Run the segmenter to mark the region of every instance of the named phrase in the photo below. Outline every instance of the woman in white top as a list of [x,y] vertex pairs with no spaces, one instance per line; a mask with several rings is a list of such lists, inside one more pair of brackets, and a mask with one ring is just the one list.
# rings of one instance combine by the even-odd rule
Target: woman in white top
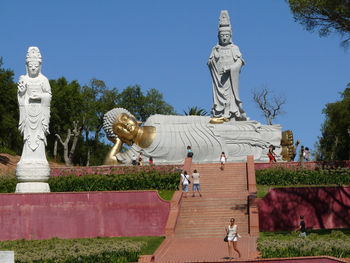
[[182,190],[184,198],[187,198],[187,193],[189,189],[189,183],[190,185],[189,176],[187,173],[187,171],[183,171],[183,173],[181,175]]
[[232,260],[233,258],[233,250],[235,250],[238,254],[238,258],[242,257],[241,256],[241,254],[237,247],[238,236],[239,237],[240,237],[237,231],[237,225],[233,223],[235,223],[235,219],[231,217],[230,221],[230,225],[227,227],[225,227],[225,230],[227,234],[228,238],[228,250],[229,256]]
[[221,165],[220,169],[223,170],[224,170],[224,165],[227,159],[227,158],[224,152],[222,152],[220,156],[220,161]]

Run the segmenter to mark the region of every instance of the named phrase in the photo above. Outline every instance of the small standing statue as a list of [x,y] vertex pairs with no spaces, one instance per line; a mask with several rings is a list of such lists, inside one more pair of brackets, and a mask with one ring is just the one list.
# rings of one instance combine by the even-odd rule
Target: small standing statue
[[51,88],[48,80],[45,76],[41,74],[41,70],[42,58],[38,47],[29,47],[26,58],[26,64],[27,74],[20,76],[18,84],[18,99],[20,116],[19,121],[19,130],[23,136],[24,142],[21,158],[16,169],[16,176],[20,182],[16,187],[16,192],[51,192],[47,182],[50,174],[50,169],[46,158],[45,147],[47,143],[46,136],[49,132],[50,105],[51,97]]
[[231,119],[239,121],[247,120],[247,116],[242,106],[242,102],[239,95],[239,77],[241,68],[244,64],[244,61],[238,47],[232,43],[232,32],[229,15],[227,10],[223,10],[220,15],[219,24],[219,33],[218,31],[219,44],[213,47],[208,63],[212,79],[213,101],[212,116],[211,123],[222,123],[230,120]]

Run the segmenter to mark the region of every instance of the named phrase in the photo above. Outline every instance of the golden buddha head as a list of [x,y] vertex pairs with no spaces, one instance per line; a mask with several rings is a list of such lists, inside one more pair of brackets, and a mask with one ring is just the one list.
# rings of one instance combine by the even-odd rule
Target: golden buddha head
[[105,113],[103,120],[103,128],[109,140],[114,143],[118,138],[127,144],[131,145],[139,126],[134,116],[127,110],[123,108],[115,108]]
[[116,118],[112,126],[113,132],[124,142],[130,145],[132,144],[136,137],[138,133],[138,131],[140,127],[137,121],[133,116],[126,113],[120,113]]
[[156,128],[152,126],[141,126],[143,122],[138,122],[134,116],[127,110],[123,108],[115,108],[105,113],[103,123],[103,128],[109,140],[114,143],[117,143],[118,140],[129,145],[131,145],[135,143],[142,148],[148,147],[153,141],[155,137],[156,133]]

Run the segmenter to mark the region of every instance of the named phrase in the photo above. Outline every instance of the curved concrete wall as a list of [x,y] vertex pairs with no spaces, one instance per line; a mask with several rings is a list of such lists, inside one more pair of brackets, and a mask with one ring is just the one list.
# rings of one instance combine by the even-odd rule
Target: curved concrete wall
[[161,236],[165,234],[165,228],[170,208],[170,202],[160,199],[156,191],[128,191],[126,192],[97,192],[63,193],[19,194],[0,194],[0,240],[35,239],[48,239],[53,237],[66,238],[79,238],[117,236]]
[[295,230],[299,225],[299,216],[304,215],[307,228],[318,229],[350,228],[350,187],[304,187],[302,188],[278,188],[270,190],[266,196],[258,202],[259,214],[259,221],[260,231],[272,231]]

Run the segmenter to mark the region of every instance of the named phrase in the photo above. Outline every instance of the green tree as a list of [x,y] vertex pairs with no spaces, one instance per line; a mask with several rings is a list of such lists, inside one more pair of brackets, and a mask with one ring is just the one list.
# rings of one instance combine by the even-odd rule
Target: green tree
[[4,62],[0,56],[0,147],[9,149],[16,152],[18,154],[20,154],[22,149],[22,139],[18,130],[18,124],[19,112],[17,98],[17,84],[13,81],[14,73],[12,70],[2,68]]
[[67,167],[74,164],[85,165],[101,165],[107,152],[107,147],[101,139],[103,136],[102,130],[103,114],[115,106],[118,93],[116,89],[108,89],[102,80],[92,79],[89,85],[82,86],[76,81],[69,82],[63,77],[56,80],[50,80],[52,90],[51,115],[50,127],[51,133],[49,136],[49,153],[56,158],[57,152],[61,152],[60,159],[63,159]]
[[206,110],[202,108],[195,106],[193,107],[189,107],[187,111],[184,111],[184,114],[187,115],[205,116],[209,115],[208,114]]
[[158,90],[154,89],[149,90],[145,96],[138,84],[134,86],[129,86],[120,93],[118,97],[117,103],[118,107],[124,108],[131,112],[137,119],[141,121],[145,121],[150,115],[155,114],[163,114],[167,115],[171,114],[175,114],[174,108],[163,100],[163,96]]
[[68,82],[64,77],[54,80],[50,80],[50,82],[52,93],[51,109],[50,128],[50,134],[48,137],[48,151],[52,156],[56,157],[59,141],[63,147],[63,155],[62,155],[66,165],[72,165],[72,162],[80,135],[83,123],[83,105],[84,99],[82,96],[80,85],[77,81]]
[[136,86],[129,86],[126,88],[119,94],[118,99],[118,104],[117,102],[118,107],[124,108],[131,112],[138,120],[144,121],[145,119],[146,114],[143,105],[145,105],[145,97],[139,85],[134,85]]
[[[106,153],[107,153],[104,149],[105,147],[101,144],[100,140],[103,135],[102,131],[103,117],[106,112],[115,107],[117,100],[118,96],[118,92],[116,88],[107,88],[104,81],[93,78],[88,86],[83,86],[81,91],[84,99],[83,110],[83,123],[84,143],[85,147],[82,151],[86,152],[86,165],[95,164],[99,161],[102,163]],[[80,158],[79,161],[80,161],[84,158]]]
[[145,103],[144,108],[145,116],[143,116],[143,120],[145,120],[151,115],[157,114],[172,115],[176,114],[176,113],[173,107],[164,101],[163,96],[162,92],[161,94],[157,89],[151,88],[153,89],[148,90],[145,97]]
[[301,24],[309,31],[313,31],[318,30],[320,36],[326,36],[333,32],[339,33],[343,39],[342,44],[343,46],[347,46],[350,41],[350,0],[288,0],[289,4],[295,20]]
[[321,128],[321,136],[317,145],[317,154],[318,159],[325,160],[350,160],[350,146],[349,148],[350,140],[350,82],[345,90],[341,94],[341,100],[336,102],[327,104],[322,112],[325,114],[325,120]]

